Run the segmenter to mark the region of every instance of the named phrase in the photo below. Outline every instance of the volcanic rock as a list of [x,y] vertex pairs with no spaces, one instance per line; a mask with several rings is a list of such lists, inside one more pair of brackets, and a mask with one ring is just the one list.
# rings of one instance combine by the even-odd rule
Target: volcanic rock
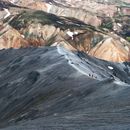
[[128,62],[122,63],[113,63],[97,59],[80,52],[73,53],[59,46],[55,47],[26,48],[16,49],[9,49],[0,51],[0,82],[1,80],[0,89],[0,126],[1,130],[27,129],[26,130],[30,129],[34,130],[37,129],[41,130],[45,129],[49,130],[51,129],[55,130],[66,129],[79,130],[80,127],[84,130],[89,129],[97,130],[98,127],[101,130],[106,129],[113,130],[117,128],[120,130],[130,127],[129,122],[129,113],[130,95],[130,65]]

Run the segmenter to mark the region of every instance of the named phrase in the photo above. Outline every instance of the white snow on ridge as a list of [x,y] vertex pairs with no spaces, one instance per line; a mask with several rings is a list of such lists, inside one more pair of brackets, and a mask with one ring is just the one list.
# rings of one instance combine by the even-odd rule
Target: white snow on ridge
[[123,26],[119,23],[116,24],[120,27],[121,27]]
[[58,44],[58,42],[56,42],[51,45],[52,46],[57,46]]
[[10,0],[10,1],[13,5],[15,2],[15,0]]
[[25,36],[23,35],[20,36],[23,38],[25,38]]
[[65,33],[72,38],[73,41],[73,36],[78,34],[78,32],[71,32],[70,30]]
[[52,5],[52,2],[50,2],[48,3]]
[[63,24],[63,23],[59,21],[55,21],[58,22],[56,23]]
[[6,12],[6,16],[5,14],[4,18],[5,19],[11,15],[11,14],[8,9],[4,8],[4,11]]
[[65,33],[73,39],[73,37],[74,33],[70,31],[68,31]]
[[19,2],[19,0],[10,0],[10,3],[17,5],[17,2]]
[[47,8],[47,13],[51,13],[50,12],[52,5],[53,4],[46,4]]

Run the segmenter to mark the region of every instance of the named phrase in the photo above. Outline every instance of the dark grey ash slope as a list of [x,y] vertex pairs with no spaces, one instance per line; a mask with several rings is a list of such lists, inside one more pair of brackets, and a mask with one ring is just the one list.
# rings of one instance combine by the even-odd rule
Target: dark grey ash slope
[[23,48],[15,50],[14,49],[4,50],[0,51],[0,120],[0,124],[1,130],[70,130],[89,130],[87,129],[96,130],[109,130],[113,129],[124,130],[130,128],[130,63],[124,63],[120,64],[107,62],[93,58],[85,54],[77,52],[75,54],[70,52],[66,50],[61,47],[42,47],[40,48]]

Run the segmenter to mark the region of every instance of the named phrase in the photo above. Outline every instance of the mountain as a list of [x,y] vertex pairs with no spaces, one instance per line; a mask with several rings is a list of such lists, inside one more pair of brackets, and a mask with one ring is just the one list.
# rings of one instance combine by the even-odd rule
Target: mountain
[[[27,0],[19,1],[20,0],[14,1],[1,1],[0,2],[3,9],[1,16],[1,39],[2,43],[1,48],[8,48],[12,47],[17,48],[22,47],[33,46],[56,45],[61,43],[64,46],[73,50],[78,50],[94,56],[98,58],[110,61],[118,62],[129,61],[129,54],[128,56],[129,50],[129,44],[127,48],[128,48],[127,53],[124,52],[118,51],[116,55],[118,57],[114,59],[110,58],[112,54],[106,53],[103,54],[107,56],[100,56],[100,54],[97,56],[89,52],[94,49],[93,47],[100,42],[106,38],[115,38],[115,42],[118,37],[121,37],[129,41],[129,17],[122,13],[121,6],[124,10],[124,2],[122,1],[106,1],[108,2],[102,1],[76,1],[77,5],[72,1],[32,1],[25,1]],[[120,55],[124,55],[123,60],[119,60],[122,56]],[[114,36],[110,34],[113,32]],[[119,17],[120,14],[123,17]],[[128,4],[127,6],[125,8],[128,8]],[[122,49],[124,48],[122,45]],[[117,9],[120,8],[120,10]]]
[[63,47],[58,46],[56,47],[24,48],[13,50],[14,49],[2,50],[0,53],[0,71],[1,75],[0,80],[1,80],[0,89],[0,124],[1,130],[27,129],[53,129],[55,130],[64,128],[65,129],[73,129],[78,130],[79,128],[84,130],[89,129],[109,129],[113,130],[117,128],[120,130],[129,128],[129,116],[130,80],[130,65],[128,62],[122,63],[115,63],[99,60],[90,56],[80,52],[76,53],[73,53],[63,48]]
[[49,0],[0,0],[0,130],[99,130],[128,130],[130,127],[129,120],[130,122],[130,90],[130,22],[130,0],[124,0]]
[[[127,53],[124,52],[123,53],[124,57],[123,60],[119,60],[121,51],[117,51],[117,58],[114,60],[111,58],[103,58],[99,56],[96,56],[91,53],[89,53],[92,49],[93,51],[94,46],[106,38],[108,38],[112,37],[116,39],[120,36],[115,35],[111,35],[111,33],[103,31],[102,29],[93,26],[85,23],[77,19],[73,18],[66,17],[60,16],[60,17],[53,14],[48,13],[41,11],[25,10],[25,11],[18,14],[16,14],[8,20],[8,19],[2,22],[4,23],[1,25],[1,42],[2,44],[1,49],[6,48],[14,47],[15,48],[33,46],[45,46],[61,44],[67,48],[73,50],[77,50],[82,51],[86,53],[105,60],[117,62],[129,61],[129,54],[128,56],[129,50],[129,45],[127,41],[123,40],[127,46]],[[117,48],[119,45],[123,50],[124,46],[125,45],[120,46],[120,44],[117,40],[115,40],[117,43]],[[104,57],[110,57],[108,56],[112,54],[105,54],[107,55]],[[12,32],[14,33],[10,33],[10,31]],[[115,53],[115,50],[114,52],[111,53]],[[119,53],[119,58],[118,56]]]

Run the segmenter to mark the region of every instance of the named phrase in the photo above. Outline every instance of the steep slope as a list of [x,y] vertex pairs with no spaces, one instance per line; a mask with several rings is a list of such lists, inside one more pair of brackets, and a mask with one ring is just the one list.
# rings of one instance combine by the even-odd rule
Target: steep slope
[[0,89],[0,127],[7,127],[0,130],[26,129],[27,130],[31,128],[32,130],[39,129],[39,130],[46,129],[48,130],[53,129],[53,130],[68,129],[77,130],[81,129],[85,130],[88,129],[93,129],[97,130],[98,127],[100,130],[107,129],[117,129],[121,130],[123,128],[125,129],[129,128],[129,123],[130,117],[129,113],[130,97],[130,67],[129,63],[121,63],[119,64],[95,59],[83,53],[79,53],[75,54],[66,50],[59,46],[58,47],[34,48],[19,49],[15,50],[14,49],[4,50],[0,51],[0,75],[1,73],[0,82],[1,80]]
[[129,6],[130,0],[55,0],[0,0],[0,130],[129,130],[130,126],[130,42],[130,33]]

